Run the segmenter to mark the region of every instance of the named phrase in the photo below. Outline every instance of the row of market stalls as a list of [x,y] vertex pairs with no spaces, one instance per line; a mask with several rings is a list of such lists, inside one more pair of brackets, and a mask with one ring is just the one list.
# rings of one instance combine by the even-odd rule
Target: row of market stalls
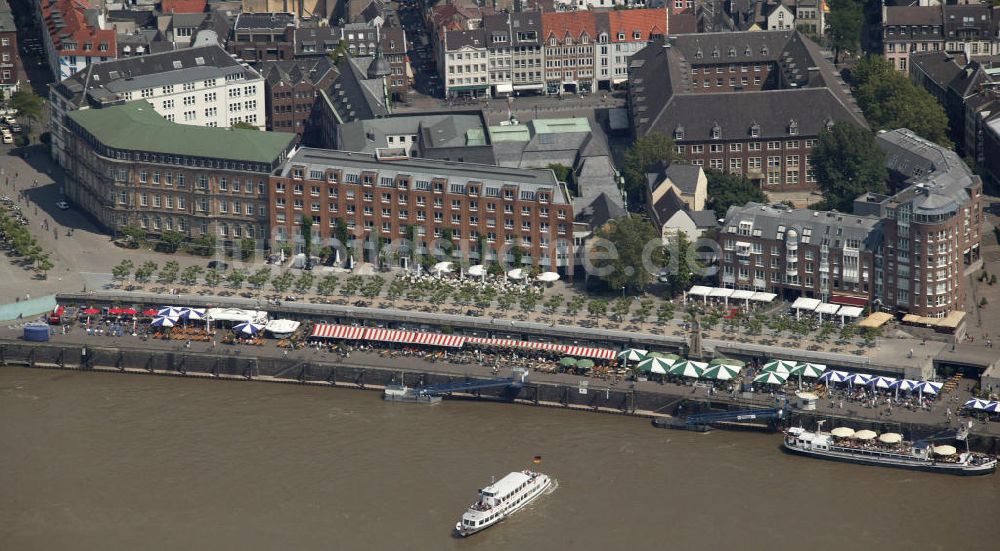
[[695,285],[688,291],[687,296],[701,297],[705,303],[710,298],[722,300],[727,308],[729,305],[729,300],[740,301],[744,301],[744,306],[749,307],[750,302],[761,303],[769,303],[775,300],[777,295],[773,293],[757,291],[723,288]]
[[842,326],[848,318],[855,319],[860,317],[865,312],[863,308],[856,306],[827,303],[815,298],[799,297],[792,303],[792,308],[796,313],[796,319],[799,319],[802,312],[818,314],[821,321],[824,315],[831,317],[839,316]]
[[362,340],[372,342],[420,345],[451,348],[460,348],[467,345],[471,346],[546,351],[558,354],[603,360],[614,360],[618,354],[615,350],[602,348],[516,340],[512,339],[474,337],[404,330],[350,326],[333,324],[315,324],[310,338],[317,339],[348,340],[353,341]]

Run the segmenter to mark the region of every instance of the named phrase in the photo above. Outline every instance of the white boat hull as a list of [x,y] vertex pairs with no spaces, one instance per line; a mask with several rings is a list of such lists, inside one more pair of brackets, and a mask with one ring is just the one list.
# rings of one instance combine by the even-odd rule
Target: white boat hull
[[995,460],[981,465],[972,465],[939,461],[903,458],[884,455],[868,455],[860,453],[852,453],[835,450],[820,450],[801,447],[791,444],[786,440],[784,444],[785,449],[792,453],[829,460],[875,466],[889,467],[932,472],[938,472],[965,476],[984,475],[996,472],[997,464]]
[[479,526],[473,527],[464,526],[460,520],[455,527],[455,532],[462,537],[466,537],[484,530],[501,522],[519,510],[531,503],[552,486],[552,479],[546,475],[539,475],[539,482],[525,497],[522,501],[516,504],[507,505],[496,518]]

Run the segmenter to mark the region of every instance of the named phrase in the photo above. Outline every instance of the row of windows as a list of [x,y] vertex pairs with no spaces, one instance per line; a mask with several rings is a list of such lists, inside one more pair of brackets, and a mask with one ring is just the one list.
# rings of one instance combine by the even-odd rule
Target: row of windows
[[[803,141],[797,140],[788,140],[784,141],[784,149],[791,150],[799,149],[803,142],[806,149],[811,149],[815,147],[817,139],[808,139]],[[688,151],[693,154],[701,154],[705,152],[705,144],[693,144],[689,146],[685,145],[676,145],[675,149],[677,153],[684,153]],[[766,142],[767,151],[776,151],[782,149],[782,141],[778,140],[771,140]],[[723,153],[726,148],[726,144],[720,143],[709,144],[709,153]],[[742,152],[744,147],[744,142],[730,142],[727,149],[731,152]],[[764,142],[746,142],[746,151],[761,151]]]

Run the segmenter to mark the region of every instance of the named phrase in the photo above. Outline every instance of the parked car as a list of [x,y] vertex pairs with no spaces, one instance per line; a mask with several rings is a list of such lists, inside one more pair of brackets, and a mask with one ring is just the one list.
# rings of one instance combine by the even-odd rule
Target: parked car
[[211,269],[223,270],[227,270],[229,267],[228,263],[222,261],[214,260],[208,262],[208,268]]
[[13,144],[14,142],[13,136],[8,132],[3,132],[2,135],[2,142],[5,144]]
[[60,201],[56,203],[57,208],[61,210],[67,210],[70,208],[70,204],[66,201]]

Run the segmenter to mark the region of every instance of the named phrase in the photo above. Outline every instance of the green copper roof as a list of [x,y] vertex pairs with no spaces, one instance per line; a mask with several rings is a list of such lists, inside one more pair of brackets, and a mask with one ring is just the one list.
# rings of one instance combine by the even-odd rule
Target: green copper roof
[[73,111],[67,116],[105,145],[117,149],[152,152],[175,155],[255,162],[271,164],[287,149],[296,136],[290,133],[267,132],[245,129],[216,128],[177,124],[163,119],[148,102],[142,100],[111,107]]
[[534,119],[530,121],[536,134],[581,132],[586,133],[591,131],[588,119],[584,117],[576,117],[573,118]]
[[511,141],[520,142],[526,142],[530,140],[531,135],[527,126],[519,124],[517,125],[492,126],[488,127],[492,143]]

